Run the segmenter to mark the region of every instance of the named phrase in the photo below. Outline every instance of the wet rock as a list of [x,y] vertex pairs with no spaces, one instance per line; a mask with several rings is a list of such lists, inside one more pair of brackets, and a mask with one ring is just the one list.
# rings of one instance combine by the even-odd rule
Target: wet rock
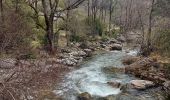
[[114,88],[121,88],[122,84],[121,86],[121,83],[117,82],[107,82],[107,84],[108,84]]
[[108,74],[117,73],[124,73],[125,71],[125,69],[123,68],[111,67],[105,67],[104,66],[103,71]]
[[167,81],[163,83],[164,87],[169,88],[170,90],[170,81]]
[[152,81],[144,80],[132,80],[130,83],[130,84],[132,88],[141,90],[146,89],[150,87],[153,87],[155,85]]
[[122,50],[122,45],[118,44],[113,44],[112,46],[111,44],[110,50]]
[[116,100],[116,96],[114,95],[109,95],[109,96],[100,98],[97,100]]
[[86,92],[79,94],[77,98],[79,99],[77,100],[92,100],[92,96],[87,92]]
[[129,65],[139,60],[140,58],[139,57],[129,56],[127,57],[125,57],[122,61],[123,64],[125,65]]
[[143,58],[141,59],[136,62],[125,67],[125,72],[129,74],[132,74],[139,78],[146,80],[149,80],[155,83],[155,84],[159,84],[158,85],[163,83],[167,80],[166,77],[165,72],[159,69],[161,68],[157,67],[160,65],[156,63],[158,62],[156,62],[149,58]]
[[123,92],[127,92],[125,91],[129,89],[128,84],[124,84],[119,82],[108,82],[106,83],[114,88],[121,88],[119,89]]
[[167,81],[163,83],[163,86],[165,87],[163,87],[167,94],[170,95],[169,90],[170,92],[170,81]]
[[121,93],[121,94],[117,96],[116,100],[140,100],[138,99],[134,96],[129,94],[123,93]]
[[86,52],[87,57],[88,57],[92,56],[92,50],[90,49],[84,49],[85,54]]

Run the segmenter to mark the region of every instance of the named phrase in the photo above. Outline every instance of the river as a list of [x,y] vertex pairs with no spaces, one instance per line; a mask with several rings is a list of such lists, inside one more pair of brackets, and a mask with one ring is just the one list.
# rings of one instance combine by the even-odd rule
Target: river
[[[107,82],[119,82],[123,84],[125,84],[136,78],[133,76],[122,73],[115,73],[109,74],[111,73],[106,73],[102,70],[106,67],[117,67],[121,68],[124,66],[121,61],[123,58],[129,55],[136,56],[137,52],[138,51],[131,51],[128,53],[127,53],[124,51],[111,51],[113,52],[108,52],[100,53],[94,56],[90,59],[86,61],[82,64],[79,67],[79,68],[67,74],[65,78],[65,82],[62,82],[60,89],[60,91],[55,91],[56,93],[62,95],[65,99],[66,100],[76,100],[77,95],[81,93],[87,92],[91,94],[94,97],[105,97],[109,95],[117,95],[121,93],[122,91],[119,89],[121,88],[114,88],[107,84]],[[145,93],[146,98],[142,99],[145,100],[158,100],[152,97],[154,96],[149,94],[150,93]],[[123,99],[121,100],[125,100],[127,99]],[[126,100],[130,100],[132,99],[128,99]]]

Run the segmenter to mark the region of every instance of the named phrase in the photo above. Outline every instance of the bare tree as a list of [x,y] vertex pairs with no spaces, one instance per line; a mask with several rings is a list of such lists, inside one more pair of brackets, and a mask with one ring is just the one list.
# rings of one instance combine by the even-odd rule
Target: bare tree
[[[41,25],[38,23],[37,22],[38,26],[39,26],[43,29],[45,30],[46,34],[47,42],[48,42],[47,46],[49,51],[52,53],[54,52],[54,35],[55,33],[54,28],[54,24],[55,20],[53,19],[64,18],[61,15],[61,13],[66,12],[64,11],[71,10],[77,8],[80,4],[84,2],[86,0],[78,0],[74,2],[68,6],[62,9],[59,9],[58,4],[59,4],[59,0],[41,0],[43,9],[43,15],[45,19],[45,27]],[[38,4],[34,2],[36,1],[30,1],[29,4],[33,9],[37,15],[38,18],[39,15],[38,14],[39,12],[35,5],[33,4]]]

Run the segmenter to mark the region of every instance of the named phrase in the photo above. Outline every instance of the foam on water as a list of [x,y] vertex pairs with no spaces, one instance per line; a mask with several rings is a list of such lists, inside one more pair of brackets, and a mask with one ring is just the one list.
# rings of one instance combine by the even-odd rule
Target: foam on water
[[127,52],[128,55],[137,56],[137,55],[139,51],[140,50],[130,50],[128,54]]

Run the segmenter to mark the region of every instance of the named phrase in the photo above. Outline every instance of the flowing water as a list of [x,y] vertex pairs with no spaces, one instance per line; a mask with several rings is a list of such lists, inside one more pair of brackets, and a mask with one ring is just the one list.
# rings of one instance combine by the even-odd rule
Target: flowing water
[[[65,82],[62,83],[61,90],[56,92],[57,93],[61,95],[67,100],[76,100],[76,96],[81,93],[86,92],[90,93],[93,96],[104,97],[110,95],[116,95],[120,93],[122,91],[118,88],[114,88],[107,84],[107,82],[113,82],[115,81],[123,83],[127,83],[134,79],[135,79],[135,77],[127,75],[128,74],[118,73],[111,73],[113,74],[105,73],[103,72],[103,68],[108,67],[119,67],[119,68],[123,67],[123,65],[121,61],[125,56],[130,55],[136,55],[137,52],[135,51],[131,51],[128,53],[123,52],[125,51],[115,51],[111,52],[99,53],[100,54],[96,55],[91,59],[85,62],[81,65],[80,64],[80,68],[71,72],[67,75],[66,76]],[[152,99],[147,99],[150,100]]]

